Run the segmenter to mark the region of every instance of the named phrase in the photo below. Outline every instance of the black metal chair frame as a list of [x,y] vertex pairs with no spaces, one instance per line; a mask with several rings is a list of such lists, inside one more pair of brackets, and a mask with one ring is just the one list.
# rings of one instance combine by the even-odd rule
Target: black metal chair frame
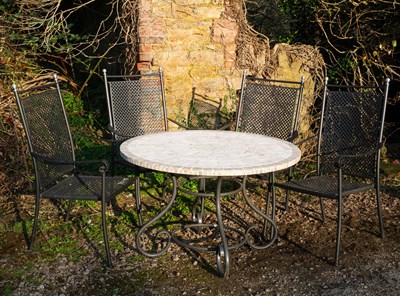
[[140,193],[140,174],[151,171],[150,170],[136,166],[122,159],[119,153],[119,147],[122,142],[130,138],[150,133],[164,132],[168,130],[168,124],[163,77],[163,71],[160,66],[159,71],[141,74],[127,75],[108,75],[106,69],[103,69],[103,74],[105,86],[109,120],[109,128],[112,138],[112,151],[111,172],[114,173],[116,164],[132,168],[135,176],[135,195],[139,226],[143,225],[142,216],[142,209]]
[[[240,94],[240,98],[237,113],[237,119],[235,127],[236,131],[261,134],[274,137],[294,143],[298,136],[298,132],[297,127],[303,94],[305,77],[301,77],[300,81],[293,81],[264,78],[258,78],[247,75],[247,71],[243,70],[243,75]],[[266,198],[266,212],[271,211],[271,217],[275,222],[275,200],[273,195],[271,206],[270,196],[272,191],[272,179],[273,174],[269,174],[265,177],[269,178],[268,188]],[[267,236],[267,226],[264,222],[264,236]],[[291,175],[291,168],[288,168],[288,175]]]
[[317,168],[316,176],[308,177],[301,180],[294,180],[290,177],[287,182],[279,183],[274,182],[273,186],[282,188],[288,191],[294,191],[319,197],[322,214],[322,220],[325,221],[325,212],[323,202],[324,197],[338,202],[337,214],[337,229],[336,240],[335,265],[339,264],[340,241],[341,237],[343,198],[357,192],[375,189],[380,232],[382,239],[384,235],[384,227],[381,209],[379,177],[380,155],[381,150],[385,115],[389,84],[389,79],[386,79],[385,84],[380,86],[353,86],[328,84],[328,78],[325,79],[319,131],[317,137],[318,141],[316,158]]
[[[73,200],[93,200],[101,203],[102,228],[108,268],[112,266],[108,240],[106,220],[106,209],[107,203],[134,182],[131,178],[105,176],[110,166],[106,160],[92,160],[76,161],[74,145],[58,81],[57,75],[54,75],[54,82],[49,83],[22,91],[18,90],[16,84],[12,86],[17,102],[33,162],[36,180],[36,192],[34,220],[29,248],[33,247],[38,224],[40,203],[43,198],[55,200],[60,199],[68,200],[69,202],[66,212],[65,221],[69,219]],[[99,175],[84,175],[79,172],[78,165],[97,164]]]

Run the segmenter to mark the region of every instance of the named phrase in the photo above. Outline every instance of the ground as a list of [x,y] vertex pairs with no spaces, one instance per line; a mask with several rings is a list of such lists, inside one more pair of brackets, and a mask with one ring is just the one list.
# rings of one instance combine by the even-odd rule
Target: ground
[[[127,218],[126,228],[115,231],[116,225],[120,225],[121,213],[109,212],[112,255],[114,267],[110,269],[105,268],[101,238],[97,242],[89,236],[97,229],[82,226],[93,222],[74,212],[77,218],[65,224],[69,227],[51,229],[59,226],[58,208],[46,201],[40,214],[43,219],[34,250],[27,250],[30,225],[23,222],[32,214],[33,195],[20,195],[13,203],[2,203],[0,240],[0,290],[3,295],[398,295],[400,287],[400,194],[395,187],[387,186],[382,189],[383,212],[385,224],[385,238],[380,238],[373,191],[350,196],[345,202],[340,265],[336,267],[332,265],[335,246],[335,224],[336,202],[326,201],[327,220],[323,224],[320,218],[318,201],[304,197],[291,196],[288,211],[283,210],[282,195],[278,195],[277,222],[279,236],[272,246],[264,250],[256,250],[243,246],[231,252],[231,265],[229,277],[220,278],[216,273],[215,254],[189,251],[173,244],[167,253],[157,258],[146,258],[137,252],[134,238],[138,228]],[[260,222],[247,211],[240,196],[224,201],[223,209],[227,217],[239,225],[245,220]],[[133,199],[129,195],[120,197],[120,209],[134,203]],[[261,186],[250,192],[253,200],[262,192]],[[68,250],[69,243],[77,247],[70,254]],[[53,237],[65,236],[64,241],[54,241]],[[99,213],[91,208],[93,221]],[[70,233],[57,233],[57,229],[64,230]],[[69,241],[66,237],[72,237],[73,241]],[[78,222],[84,219],[86,224]]]

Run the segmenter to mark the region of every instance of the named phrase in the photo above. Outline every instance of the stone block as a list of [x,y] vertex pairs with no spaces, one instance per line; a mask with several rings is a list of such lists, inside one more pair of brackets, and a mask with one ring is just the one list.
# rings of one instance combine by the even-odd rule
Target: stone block
[[137,65],[138,70],[141,71],[147,71],[151,70],[151,64],[148,62],[138,62]]
[[162,3],[157,3],[157,5],[153,5],[151,12],[152,12],[152,16],[155,18],[166,18],[173,15],[173,11],[172,6],[173,6],[169,0],[168,2]]
[[236,22],[237,21],[225,19],[218,19],[213,22],[211,33],[213,42],[217,43],[226,44],[230,44],[235,43],[235,41],[238,31],[238,26]]
[[179,47],[180,48],[184,48],[188,50],[198,49],[202,46],[210,44],[210,32],[202,28],[182,29],[178,28],[174,30],[170,29],[164,33],[167,37],[167,44],[171,44],[173,48]]
[[223,65],[224,61],[224,53],[219,51],[201,50],[197,51],[195,51],[189,52],[188,60],[189,59],[191,63],[196,63],[199,65],[207,65],[212,67],[215,66],[219,65]]
[[153,59],[153,54],[145,53],[147,54],[143,53],[140,53],[139,56],[139,62],[151,62]]
[[215,6],[204,6],[196,7],[196,9],[194,11],[195,17],[199,19],[219,19],[224,11],[224,7],[222,6],[217,6],[213,5]]
[[151,44],[164,44],[164,37],[158,36],[143,36],[145,37],[140,37],[140,39],[139,43],[148,45]]

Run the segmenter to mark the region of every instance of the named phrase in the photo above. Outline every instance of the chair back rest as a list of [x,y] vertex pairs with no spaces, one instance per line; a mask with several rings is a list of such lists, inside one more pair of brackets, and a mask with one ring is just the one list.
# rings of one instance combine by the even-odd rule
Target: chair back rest
[[363,157],[351,158],[344,162],[342,174],[372,179],[376,177],[376,170],[379,163],[379,152],[383,134],[383,129],[389,83],[388,78],[383,86],[378,86],[332,85],[328,84],[328,80],[326,77],[324,85],[324,91],[317,154],[318,171],[322,173],[336,172],[335,161],[339,155],[351,155],[364,154],[368,152],[376,150],[376,153],[368,154]]
[[72,138],[57,77],[57,75],[54,75],[54,82],[49,83],[22,91],[18,90],[15,84],[12,86],[17,102],[28,142],[30,153],[32,154],[38,188],[41,190],[54,181],[62,178],[66,174],[68,174],[75,169],[73,165],[55,165],[44,162],[40,158],[61,161],[71,161],[75,160]]
[[290,81],[276,80],[261,78],[255,78],[247,75],[245,70],[243,76],[240,97],[237,114],[236,127],[236,131],[255,133],[275,137],[286,140],[293,140],[294,133],[297,133],[297,125],[304,85],[304,76],[299,82]]
[[123,140],[141,135],[160,132],[168,130],[167,121],[166,108],[162,72],[161,67],[158,72],[154,73],[131,75],[108,75],[106,70],[103,70],[106,91],[109,120],[111,127],[113,131],[113,135],[116,140]]

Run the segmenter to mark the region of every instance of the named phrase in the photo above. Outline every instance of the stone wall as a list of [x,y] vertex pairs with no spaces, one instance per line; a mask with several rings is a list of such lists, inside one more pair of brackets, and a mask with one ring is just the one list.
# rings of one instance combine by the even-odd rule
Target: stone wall
[[[267,41],[253,36],[250,41],[243,42],[241,27],[237,20],[239,19],[237,11],[241,9],[241,2],[237,0],[140,0],[138,33],[139,37],[139,53],[137,66],[139,70],[144,71],[156,70],[160,65],[164,70],[164,77],[168,110],[168,117],[180,120],[187,116],[190,101],[194,95],[218,103],[220,99],[232,97],[240,87],[243,68],[250,68],[249,73],[258,75],[262,73],[275,79],[292,80],[300,81],[302,75],[306,77],[305,93],[305,99],[302,110],[303,115],[307,113],[314,100],[313,92],[314,86],[313,80],[303,59],[293,54],[293,46],[283,44],[270,49]],[[305,133],[309,127],[307,118],[301,125]],[[171,123],[170,129],[178,128]],[[228,104],[235,101],[227,99]],[[244,15],[243,11],[238,14]]]
[[166,95],[169,117],[174,119],[186,115],[190,101],[194,93],[198,96],[217,102],[230,94],[230,90],[240,88],[241,76],[241,71],[235,68],[236,60],[236,37],[238,33],[238,27],[236,20],[226,17],[224,0],[198,0],[180,1],[158,0],[141,0],[138,32],[139,36],[139,50],[138,69],[142,71],[154,70],[161,66],[164,72]]

